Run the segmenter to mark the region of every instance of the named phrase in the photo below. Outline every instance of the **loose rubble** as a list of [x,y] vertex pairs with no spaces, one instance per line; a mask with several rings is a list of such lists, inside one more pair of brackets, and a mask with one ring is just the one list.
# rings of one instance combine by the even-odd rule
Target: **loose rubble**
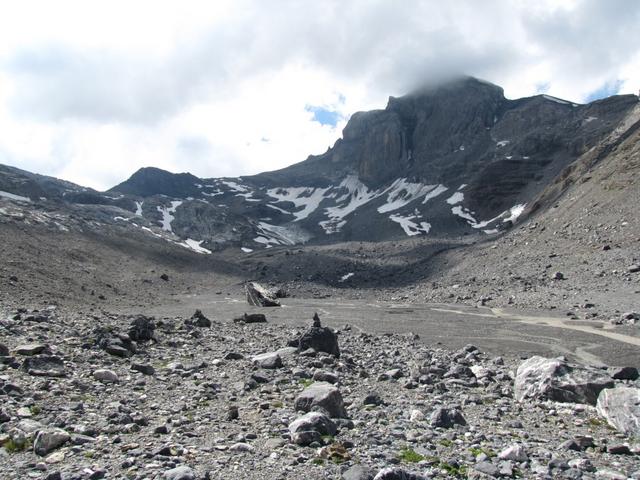
[[565,359],[489,357],[471,344],[457,351],[446,350],[410,335],[364,333],[348,327],[322,326],[317,314],[312,326],[298,330],[265,322],[255,323],[216,318],[214,329],[197,313],[183,318],[158,318],[104,314],[88,322],[83,314],[48,319],[45,332],[18,316],[1,321],[0,368],[0,478],[71,479],[115,478],[173,480],[220,478],[389,480],[439,478],[640,478],[639,412],[640,384],[635,368],[597,368],[575,365]]

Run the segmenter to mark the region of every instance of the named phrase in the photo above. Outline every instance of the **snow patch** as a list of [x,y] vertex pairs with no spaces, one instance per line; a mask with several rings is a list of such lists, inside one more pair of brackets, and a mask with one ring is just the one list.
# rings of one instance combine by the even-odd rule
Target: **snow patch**
[[32,203],[30,198],[18,195],[3,191],[0,191],[0,197],[7,198],[7,199],[22,202]]
[[464,199],[464,194],[461,192],[455,192],[454,194],[449,197],[446,201],[447,203],[451,205],[455,205],[462,202]]
[[472,215],[470,211],[465,208],[461,206],[456,206],[452,208],[452,213],[455,215],[467,220],[467,221],[472,225],[477,223],[475,219]]
[[310,238],[309,234],[302,229],[290,226],[278,226],[269,224],[265,222],[259,222],[257,227],[259,235],[258,237],[254,238],[254,241],[270,246],[271,245],[293,245],[307,242]]
[[233,191],[243,193],[249,192],[249,188],[236,182],[229,180],[217,180],[221,183],[225,185],[231,189]]
[[142,217],[143,215],[142,208],[144,201],[142,202],[137,202],[136,200],[135,205],[136,203],[136,210],[135,215],[138,216]]
[[439,185],[426,185],[419,183],[413,183],[409,182],[404,178],[400,178],[393,182],[391,186],[384,190],[384,193],[387,193],[387,202],[376,209],[380,213],[384,213],[396,210],[404,206],[425,195],[425,197],[439,187]]
[[[278,201],[274,203],[283,202],[289,202],[293,203],[296,209],[302,207],[302,210],[291,212],[280,209],[282,212],[293,214],[295,218],[295,222],[306,218],[317,209],[325,197],[325,193],[330,189],[328,188],[294,187],[289,188],[279,188],[267,190],[267,194]],[[268,205],[273,208],[278,208],[272,205]]]
[[385,191],[372,191],[354,175],[349,175],[342,181],[338,187],[347,191],[344,195],[336,199],[336,204],[343,204],[326,208],[325,211],[329,219],[324,221],[318,223],[325,231],[328,234],[339,232],[346,223],[345,217],[370,201],[382,195]]
[[502,140],[497,142],[496,141],[496,146],[499,147],[503,147],[510,143],[510,140]]
[[518,204],[511,208],[508,212],[509,216],[503,220],[503,222],[507,222],[509,221],[514,222],[523,212],[526,206],[526,204]]
[[197,253],[206,254],[211,254],[211,251],[201,246],[204,241],[198,241],[188,238],[183,242],[177,244],[194,251]]
[[424,199],[422,203],[425,204],[431,199],[436,197],[448,190],[448,188],[443,185],[438,185],[438,186],[427,194]]
[[420,222],[418,223],[414,221],[423,218],[416,209],[413,215],[406,216],[402,216],[397,214],[393,214],[389,216],[390,220],[400,224],[406,235],[411,236],[422,234],[428,234],[430,230],[431,226],[428,222]]
[[241,251],[245,253],[249,253],[253,252],[253,249],[252,249],[245,247],[241,247]]
[[184,203],[181,201],[171,201],[171,207],[165,207],[157,206],[157,210],[161,213],[163,217],[160,222],[163,230],[167,231],[172,232],[171,223],[175,217],[171,214],[175,213],[177,207]]
[[350,278],[354,276],[354,274],[353,272],[349,272],[341,277],[339,281],[340,283],[344,282]]
[[571,105],[571,103],[565,100],[560,99],[552,96],[546,95],[542,95],[544,99],[560,104],[567,105]]

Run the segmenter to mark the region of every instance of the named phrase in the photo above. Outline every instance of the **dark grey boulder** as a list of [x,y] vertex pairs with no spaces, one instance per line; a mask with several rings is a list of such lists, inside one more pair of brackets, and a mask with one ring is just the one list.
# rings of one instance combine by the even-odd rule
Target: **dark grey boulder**
[[63,361],[60,357],[49,355],[37,355],[26,358],[24,361],[22,367],[28,374],[34,376],[57,377],[62,377],[66,376],[65,366]]
[[346,418],[347,414],[344,405],[343,399],[337,387],[329,383],[323,382],[316,382],[299,394],[295,401],[295,407],[296,411],[301,411],[308,412],[315,408],[323,408],[331,417],[338,418]]
[[34,442],[34,452],[40,456],[44,456],[68,442],[70,438],[69,434],[63,430],[59,429],[48,429],[39,431]]
[[185,320],[185,324],[187,327],[191,327],[210,328],[212,324],[211,320],[204,315],[201,310],[197,309],[190,319]]
[[599,394],[603,389],[613,387],[614,383],[611,377],[603,370],[590,367],[581,366],[568,363],[564,358],[546,358],[538,356],[534,356],[523,362],[518,368],[516,376],[514,392],[516,400],[520,402],[531,399],[590,404],[595,405]]
[[7,346],[1,343],[0,344],[0,356],[4,357],[5,356],[9,356],[9,350]]
[[94,334],[96,337],[95,343],[102,349],[111,355],[123,358],[129,358],[137,352],[137,347],[136,345],[127,334],[119,334],[112,332],[104,328],[100,327],[95,330]]
[[631,437],[640,437],[640,388],[618,387],[616,388],[602,390],[597,400],[597,412],[611,425],[621,432]]
[[251,305],[261,307],[270,307],[281,306],[275,294],[270,290],[255,282],[248,282],[245,287],[247,302]]
[[153,317],[147,317],[143,315],[136,315],[131,322],[128,334],[131,340],[138,342],[142,342],[156,340],[155,335],[155,325]]
[[611,369],[611,377],[616,380],[637,380],[640,376],[638,369],[634,367],[620,367]]
[[152,365],[148,364],[136,363],[132,363],[130,368],[134,371],[137,371],[145,375],[150,375],[150,376],[155,374],[155,369]]
[[457,425],[466,425],[467,423],[461,412],[455,408],[439,407],[431,414],[430,421],[431,426],[435,428],[451,428]]
[[277,352],[270,352],[262,354],[252,357],[252,362],[262,368],[267,369],[273,369],[282,368],[284,365],[280,356]]
[[292,442],[298,445],[305,446],[315,442],[321,441],[323,435],[327,435],[332,436],[336,434],[337,430],[336,424],[328,417],[322,413],[318,412],[309,412],[293,421],[288,427]]
[[240,317],[234,318],[234,323],[244,323],[248,324],[253,323],[267,323],[266,315],[259,313],[253,313],[249,314],[245,313]]
[[296,347],[300,353],[310,348],[316,351],[328,353],[336,357],[340,357],[340,352],[336,333],[328,327],[322,327],[319,319],[316,313],[314,320],[313,326],[303,333],[300,337],[289,342],[289,346]]
[[18,346],[14,349],[14,353],[18,355],[27,356],[31,356],[46,353],[50,354],[51,352],[50,348],[47,345],[39,343],[31,343],[27,344],[23,344]]

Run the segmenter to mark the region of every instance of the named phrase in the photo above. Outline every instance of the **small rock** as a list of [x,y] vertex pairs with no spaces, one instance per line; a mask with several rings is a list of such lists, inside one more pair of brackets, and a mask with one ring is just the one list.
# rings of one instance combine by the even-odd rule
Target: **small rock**
[[632,453],[628,445],[620,444],[616,445],[612,445],[607,447],[607,452],[611,454],[618,455],[631,455]]
[[210,328],[212,324],[211,320],[204,315],[201,310],[197,309],[190,319],[185,320],[185,324],[188,326],[191,326],[203,328]]
[[22,367],[27,373],[33,376],[58,377],[62,377],[66,376],[66,373],[63,360],[57,356],[45,355],[34,355],[36,356],[27,357],[24,361]]
[[370,468],[364,467],[360,465],[354,465],[342,474],[342,480],[374,480],[374,472]]
[[257,365],[261,368],[268,369],[274,369],[281,368],[284,366],[281,356],[276,352],[269,352],[252,357],[252,362]]
[[428,478],[421,475],[414,473],[409,472],[403,469],[395,468],[384,468],[378,472],[374,478],[374,480],[425,480]]
[[110,370],[104,369],[100,369],[93,372],[93,377],[97,380],[103,383],[118,383],[119,379],[118,375],[114,372]]
[[335,423],[324,414],[317,412],[309,412],[291,423],[288,428],[290,433],[292,442],[298,445],[306,446],[314,442],[320,442],[323,435],[335,435],[337,430]]
[[462,414],[458,409],[453,408],[439,407],[432,414],[430,418],[430,423],[433,428],[451,428],[455,425],[466,425],[467,423]]
[[327,411],[330,416],[334,418],[346,418],[347,415],[342,397],[338,388],[331,384],[326,382],[316,382],[299,394],[295,401],[295,411],[301,411],[308,412],[315,407],[320,407]]
[[331,372],[321,371],[316,371],[313,376],[313,380],[321,382],[327,382],[333,384],[337,384],[339,380],[339,376]]
[[149,375],[150,376],[155,374],[155,369],[152,365],[146,364],[136,363],[132,363],[130,367],[132,371],[137,371],[145,375]]
[[70,439],[70,435],[62,429],[47,429],[45,430],[41,430],[37,435],[34,444],[34,452],[40,456],[45,456],[57,448],[65,444]]
[[143,315],[137,315],[131,322],[130,328],[128,333],[131,340],[138,342],[156,340],[155,335],[155,325],[153,317],[147,317]]
[[14,349],[14,351],[17,355],[30,356],[37,355],[43,353],[51,353],[51,351],[47,345],[36,343],[31,343],[29,344],[24,344],[19,346]]
[[516,462],[524,462],[528,460],[528,457],[524,448],[522,445],[517,444],[509,447],[500,452],[498,457],[503,460],[510,460]]
[[240,317],[234,318],[234,323],[243,323],[247,324],[260,323],[268,323],[265,315],[261,313],[255,313],[249,314],[245,313]]
[[164,480],[197,480],[194,471],[190,468],[186,466],[180,466],[169,470],[165,471],[163,476]]
[[328,327],[324,327],[320,326],[320,321],[316,314],[314,317],[314,322],[312,327],[302,334],[299,338],[289,341],[289,346],[295,347],[301,352],[311,348],[318,352],[324,352],[333,355],[337,358],[341,357],[336,333]]
[[243,442],[239,442],[234,444],[229,447],[229,451],[238,453],[251,452],[255,451],[255,448],[251,445]]

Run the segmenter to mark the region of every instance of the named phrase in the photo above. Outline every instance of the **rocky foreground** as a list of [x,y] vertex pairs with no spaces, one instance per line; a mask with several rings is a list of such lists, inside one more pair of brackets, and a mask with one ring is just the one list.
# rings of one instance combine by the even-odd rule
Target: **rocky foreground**
[[143,316],[64,314],[51,311],[14,311],[0,320],[0,478],[69,479],[121,478],[182,480],[215,478],[393,480],[431,478],[499,478],[640,479],[640,383],[636,368],[598,368],[573,365],[564,360],[533,357],[528,359],[490,358],[471,345],[459,351],[447,351],[413,335],[371,335],[345,325],[335,330],[323,326],[317,317],[301,332],[270,324],[263,314],[248,314],[236,320],[208,318],[199,311],[189,318],[150,318]]

